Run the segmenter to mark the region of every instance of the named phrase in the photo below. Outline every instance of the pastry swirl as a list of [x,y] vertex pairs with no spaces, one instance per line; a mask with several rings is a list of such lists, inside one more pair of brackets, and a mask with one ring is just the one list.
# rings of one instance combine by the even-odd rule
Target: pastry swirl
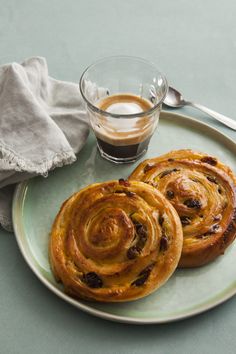
[[72,195],[68,200],[64,202],[54,222],[51,233],[49,251],[51,266],[56,279],[64,284],[65,291],[75,297],[91,300],[110,302],[133,300],[148,295],[167,281],[176,268],[181,254],[183,239],[181,223],[175,210],[162,194],[153,187],[141,182],[121,180],[93,184]]
[[236,188],[235,177],[229,167],[220,162],[217,158],[190,150],[180,150],[176,151],[172,151],[162,156],[144,161],[138,166],[130,176],[129,180],[140,180],[153,186],[166,196],[177,211],[182,222],[184,238],[182,255],[180,260],[179,267],[195,267],[208,263],[224,252],[227,247],[232,243],[236,235]]

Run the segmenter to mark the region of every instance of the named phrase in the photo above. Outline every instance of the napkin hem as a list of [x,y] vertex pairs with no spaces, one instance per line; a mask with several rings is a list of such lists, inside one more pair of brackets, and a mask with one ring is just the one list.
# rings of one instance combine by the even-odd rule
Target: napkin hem
[[12,170],[20,172],[25,172],[34,173],[42,175],[47,178],[48,174],[48,171],[54,169],[54,168],[73,163],[77,159],[73,151],[74,150],[65,151],[53,154],[52,158],[45,160],[38,164],[33,163],[30,161],[21,157],[15,152],[9,148],[5,146],[1,141],[0,144],[0,152],[2,156],[0,160],[2,164],[6,164],[8,170]]

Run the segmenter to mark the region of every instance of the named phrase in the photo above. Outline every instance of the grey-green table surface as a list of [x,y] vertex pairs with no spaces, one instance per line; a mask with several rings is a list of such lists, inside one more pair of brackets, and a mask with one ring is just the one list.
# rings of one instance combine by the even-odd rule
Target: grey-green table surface
[[[77,81],[85,67],[95,60],[104,56],[120,54],[141,56],[152,61],[165,72],[170,83],[180,89],[187,97],[236,119],[236,2],[232,0],[201,0],[197,1],[179,0],[96,0],[21,0],[0,0],[0,63],[19,61],[34,55],[46,56],[48,63],[50,75],[59,79]],[[85,314],[58,298],[42,285],[23,260],[13,234],[0,230],[0,353],[50,353],[126,353],[159,353],[163,354],[192,353],[236,353],[236,297],[208,312],[183,321],[162,325],[137,326],[110,322]],[[180,111],[198,118],[217,128],[235,140],[236,133],[189,107]]]

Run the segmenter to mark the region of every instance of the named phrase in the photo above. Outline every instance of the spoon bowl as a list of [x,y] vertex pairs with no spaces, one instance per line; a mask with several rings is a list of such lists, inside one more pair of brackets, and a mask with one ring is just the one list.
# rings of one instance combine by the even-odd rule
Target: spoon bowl
[[169,87],[168,92],[164,100],[164,104],[170,107],[176,108],[183,107],[185,104],[185,102],[181,93],[175,89],[174,89],[171,87]]

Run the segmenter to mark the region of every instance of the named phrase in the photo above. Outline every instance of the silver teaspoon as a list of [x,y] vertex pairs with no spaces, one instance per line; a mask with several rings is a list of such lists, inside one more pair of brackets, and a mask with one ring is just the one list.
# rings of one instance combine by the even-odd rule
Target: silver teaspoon
[[187,105],[196,108],[200,110],[224,124],[234,130],[236,130],[236,121],[212,110],[200,104],[184,100],[182,94],[175,89],[171,87],[169,87],[167,94],[164,100],[164,104],[167,106],[175,108],[179,108]]

